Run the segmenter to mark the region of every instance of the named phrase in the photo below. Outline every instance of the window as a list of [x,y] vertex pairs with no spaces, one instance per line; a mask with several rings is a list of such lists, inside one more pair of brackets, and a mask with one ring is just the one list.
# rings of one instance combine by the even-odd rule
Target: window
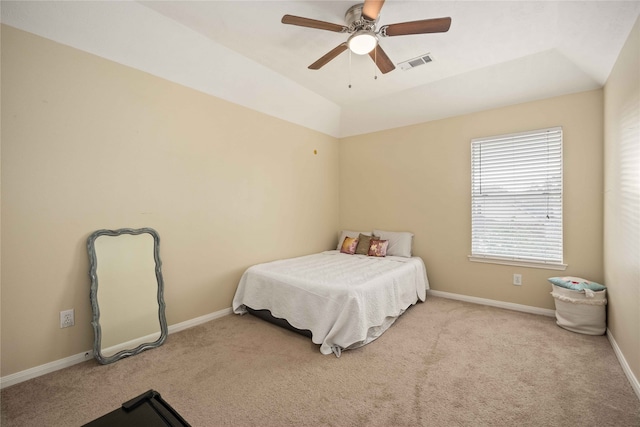
[[469,259],[473,261],[499,263],[556,269],[564,269],[562,231],[562,129],[558,127],[515,134],[476,139],[471,141],[472,217],[472,250]]

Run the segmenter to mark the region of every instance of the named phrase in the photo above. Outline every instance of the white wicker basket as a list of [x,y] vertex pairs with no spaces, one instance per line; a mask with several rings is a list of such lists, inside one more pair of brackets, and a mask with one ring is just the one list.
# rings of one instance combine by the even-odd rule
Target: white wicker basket
[[557,324],[561,327],[574,332],[591,335],[601,335],[605,333],[606,329],[606,290],[598,291],[585,290],[581,291],[571,290],[551,284],[553,289],[551,293],[555,300]]

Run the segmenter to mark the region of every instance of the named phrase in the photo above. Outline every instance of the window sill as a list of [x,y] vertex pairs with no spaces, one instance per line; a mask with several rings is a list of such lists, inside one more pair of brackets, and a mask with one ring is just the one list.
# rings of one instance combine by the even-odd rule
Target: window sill
[[468,255],[469,261],[475,262],[497,264],[514,266],[534,268],[556,270],[566,270],[568,264],[554,263],[537,262],[531,261],[526,261],[514,259],[494,257],[484,257]]

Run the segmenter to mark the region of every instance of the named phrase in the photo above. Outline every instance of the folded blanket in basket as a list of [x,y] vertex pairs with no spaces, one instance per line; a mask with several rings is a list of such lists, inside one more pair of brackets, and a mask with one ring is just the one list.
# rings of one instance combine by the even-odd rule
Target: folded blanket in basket
[[567,289],[581,291],[587,289],[593,291],[603,291],[607,287],[598,283],[581,278],[577,277],[567,276],[565,277],[553,277],[548,279],[551,283],[557,286],[562,287]]

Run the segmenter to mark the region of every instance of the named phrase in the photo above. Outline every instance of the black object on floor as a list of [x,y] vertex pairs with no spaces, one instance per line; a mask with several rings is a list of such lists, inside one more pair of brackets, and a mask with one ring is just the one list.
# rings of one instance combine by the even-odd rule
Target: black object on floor
[[177,411],[176,411],[165,401],[164,401],[159,393],[153,390],[150,390],[122,404],[121,408],[115,410],[82,426],[85,427],[191,427]]

